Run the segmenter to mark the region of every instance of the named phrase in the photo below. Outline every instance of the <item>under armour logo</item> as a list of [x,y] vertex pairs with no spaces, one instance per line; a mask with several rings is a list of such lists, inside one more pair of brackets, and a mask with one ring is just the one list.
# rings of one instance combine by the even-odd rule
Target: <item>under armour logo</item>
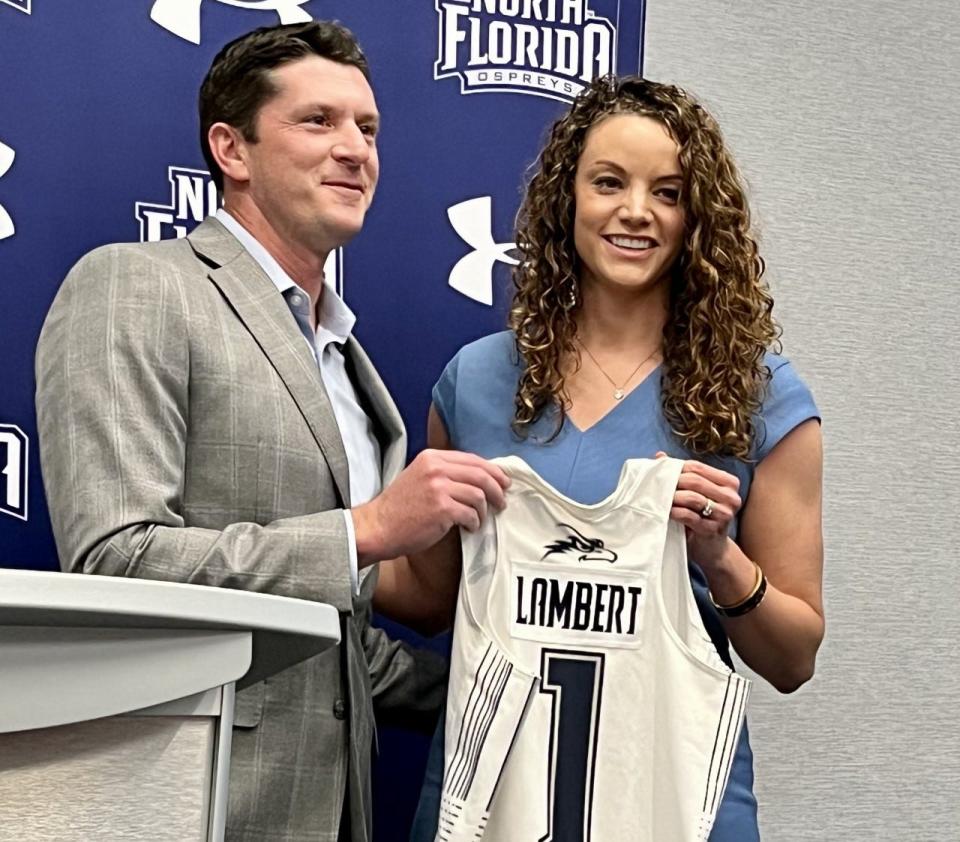
[[[201,7],[204,0],[155,0],[150,16],[153,21],[177,36],[195,44],[200,44],[201,36]],[[307,0],[215,0],[223,4],[253,10],[277,11],[280,23],[302,23],[313,19],[309,13],[300,8]]]
[[0,423],[0,476],[0,511],[23,520],[27,520],[28,460],[29,439],[16,425]]
[[0,0],[1,2],[27,14],[31,14],[31,10],[32,0]]
[[[11,217],[4,207],[0,204],[0,240],[11,237],[15,232],[15,228],[14,223]],[[13,149],[0,142],[0,178],[9,170],[13,163],[15,157],[15,153]]]
[[575,528],[563,522],[556,525],[567,531],[566,535],[545,546],[546,551],[540,560],[546,559],[549,555],[571,553],[577,555],[580,562],[587,561],[605,561],[613,564],[618,558],[617,553],[609,549],[605,548],[603,540],[596,538],[587,538]]
[[464,201],[447,209],[448,217],[455,231],[473,250],[458,261],[451,271],[448,282],[449,286],[472,300],[488,305],[493,304],[493,267],[498,261],[510,265],[517,265],[518,261],[507,253],[516,248],[514,243],[495,243],[492,234],[492,202],[490,196],[482,196]]

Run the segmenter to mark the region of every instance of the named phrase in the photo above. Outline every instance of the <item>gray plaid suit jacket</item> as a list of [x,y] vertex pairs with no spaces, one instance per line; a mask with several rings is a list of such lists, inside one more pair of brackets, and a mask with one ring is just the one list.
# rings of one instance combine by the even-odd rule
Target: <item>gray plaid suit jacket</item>
[[[73,268],[56,296],[41,333],[36,358],[38,428],[44,482],[62,568],[68,571],[139,577],[243,589],[327,602],[342,612],[342,645],[238,693],[227,837],[232,842],[335,842],[345,796],[354,842],[370,840],[370,766],[374,705],[387,716],[428,718],[440,706],[444,668],[440,660],[392,641],[368,624],[376,569],[361,577],[360,596],[353,596],[348,570],[348,547],[342,510],[349,497],[347,461],[335,419],[314,360],[281,294],[246,250],[213,218],[182,240],[105,246],[88,254]],[[404,466],[406,442],[402,421],[387,391],[359,344],[351,337],[344,352],[365,408],[375,421],[382,448],[385,484]]]

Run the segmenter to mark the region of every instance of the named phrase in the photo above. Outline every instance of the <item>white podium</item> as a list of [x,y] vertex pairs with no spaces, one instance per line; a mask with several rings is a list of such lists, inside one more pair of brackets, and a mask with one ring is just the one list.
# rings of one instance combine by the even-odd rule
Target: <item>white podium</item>
[[223,840],[235,686],[244,687],[320,652],[340,641],[338,612],[330,605],[227,589],[112,577],[0,570],[0,839],[21,842],[126,842],[217,842]]

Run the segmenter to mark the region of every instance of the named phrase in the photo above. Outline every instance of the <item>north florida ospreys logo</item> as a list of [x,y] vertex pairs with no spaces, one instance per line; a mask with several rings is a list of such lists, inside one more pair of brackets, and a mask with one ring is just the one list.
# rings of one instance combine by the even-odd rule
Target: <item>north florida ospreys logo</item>
[[603,0],[435,0],[439,17],[439,53],[434,69],[434,79],[459,76],[462,93],[491,92],[513,92],[537,95],[569,102],[594,78],[615,71],[616,27],[609,19],[598,15],[594,9]]
[[171,166],[167,168],[170,187],[170,200],[168,204],[160,204],[141,202],[135,203],[135,215],[140,224],[140,242],[150,242],[185,237],[193,227],[207,216],[215,213],[220,204],[215,184],[207,171]]
[[603,540],[596,538],[588,538],[568,524],[558,522],[557,526],[565,530],[566,534],[562,537],[545,546],[546,551],[541,558],[542,561],[551,555],[560,554],[570,554],[577,555],[580,562],[589,561],[603,561],[611,563],[617,562],[618,554],[612,550],[605,548]]
[[[155,0],[149,16],[152,20],[178,37],[195,44],[200,44],[201,36],[201,10],[204,0]],[[277,12],[280,23],[298,23],[312,20],[312,16],[301,8],[308,0],[216,0],[222,4],[246,9],[272,11]]]
[[[167,204],[140,202],[135,202],[135,217],[140,224],[140,242],[150,242],[185,237],[196,225],[217,211],[221,203],[215,184],[207,171],[174,166],[167,168],[171,195]],[[324,268],[325,281],[343,297],[343,249],[335,249],[328,255]]]

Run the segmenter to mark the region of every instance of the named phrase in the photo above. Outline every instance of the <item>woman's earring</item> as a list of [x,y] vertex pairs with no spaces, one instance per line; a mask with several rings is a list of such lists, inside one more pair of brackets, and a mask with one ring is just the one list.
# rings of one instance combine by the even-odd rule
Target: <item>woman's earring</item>
[[579,294],[577,279],[570,275],[567,292],[561,296],[561,304],[564,310],[569,312],[575,308],[579,302]]

